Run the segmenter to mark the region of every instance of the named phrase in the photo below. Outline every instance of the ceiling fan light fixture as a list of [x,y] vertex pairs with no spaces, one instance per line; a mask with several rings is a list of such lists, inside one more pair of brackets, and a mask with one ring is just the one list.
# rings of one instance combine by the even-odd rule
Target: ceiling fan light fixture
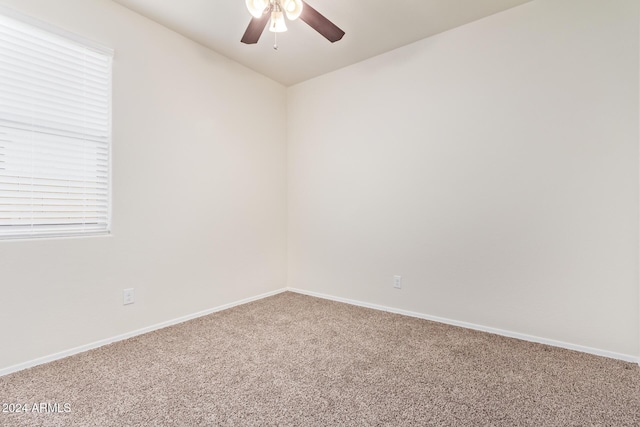
[[[248,8],[253,16],[241,40],[245,44],[256,44],[259,40],[261,35],[269,23],[269,31],[275,33],[287,31],[284,15],[286,14],[290,20],[299,18],[332,43],[339,41],[346,33],[303,0],[245,0]],[[258,13],[263,5],[265,9]],[[277,42],[274,47],[277,51]]]
[[303,4],[302,0],[284,0],[283,6],[286,13],[288,19],[293,20],[298,18],[302,12],[303,8]]
[[264,14],[265,10],[269,4],[269,0],[246,0],[246,4],[247,8],[253,17],[259,18]]
[[278,11],[274,10],[271,14],[271,21],[269,27],[269,31],[277,33],[287,31],[286,22],[285,23],[284,13],[280,10]]

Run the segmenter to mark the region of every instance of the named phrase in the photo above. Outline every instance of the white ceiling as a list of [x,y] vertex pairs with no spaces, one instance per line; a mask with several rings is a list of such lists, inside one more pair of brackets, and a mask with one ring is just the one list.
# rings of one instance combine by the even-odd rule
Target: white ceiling
[[424,38],[496,13],[532,0],[304,0],[346,32],[344,39],[332,44],[302,21],[287,21],[288,31],[278,35],[279,50],[273,50],[274,34],[266,30],[256,45],[244,45],[240,41],[251,17],[246,8],[244,0],[113,0],[209,48],[281,83],[288,86],[346,66],[383,53]]

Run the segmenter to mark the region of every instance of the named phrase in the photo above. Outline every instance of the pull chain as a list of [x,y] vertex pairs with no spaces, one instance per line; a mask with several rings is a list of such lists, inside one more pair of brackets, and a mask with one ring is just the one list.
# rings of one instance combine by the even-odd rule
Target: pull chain
[[274,32],[274,44],[273,49],[277,51],[278,50],[277,39],[277,32]]

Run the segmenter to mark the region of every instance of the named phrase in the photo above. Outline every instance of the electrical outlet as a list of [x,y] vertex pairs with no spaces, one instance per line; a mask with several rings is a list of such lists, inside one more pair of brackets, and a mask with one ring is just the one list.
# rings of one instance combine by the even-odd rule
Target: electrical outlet
[[130,288],[128,289],[124,289],[123,294],[123,305],[133,304],[135,301],[135,292],[134,288]]
[[398,275],[395,275],[393,278],[393,287],[399,289],[403,288],[402,287],[402,276]]

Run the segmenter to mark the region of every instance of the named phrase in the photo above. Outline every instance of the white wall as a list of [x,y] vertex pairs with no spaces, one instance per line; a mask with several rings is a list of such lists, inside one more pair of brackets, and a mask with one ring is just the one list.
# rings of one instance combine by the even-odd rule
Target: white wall
[[[3,327],[0,348],[0,369],[175,318],[281,288],[286,283],[286,147],[286,88],[107,0],[0,0],[2,4],[115,49],[113,105],[113,237],[27,241],[0,241],[0,323]],[[122,289],[134,286],[138,302],[130,306],[122,306]]]
[[[114,48],[114,232],[113,237],[0,242],[0,323],[4,326],[0,350],[0,369],[279,288],[287,283],[294,287],[625,354],[640,355],[638,253],[639,11],[635,0],[539,0],[285,90],[281,86],[107,0],[0,0],[2,4]],[[137,303],[122,307],[122,288],[136,287]],[[405,287],[399,291],[390,288],[393,274],[403,274]]]
[[[538,0],[293,87],[288,89],[288,284],[295,288],[446,318],[625,355],[640,356],[638,265],[639,2],[632,0]],[[403,274],[403,290],[392,290],[392,275]]]

